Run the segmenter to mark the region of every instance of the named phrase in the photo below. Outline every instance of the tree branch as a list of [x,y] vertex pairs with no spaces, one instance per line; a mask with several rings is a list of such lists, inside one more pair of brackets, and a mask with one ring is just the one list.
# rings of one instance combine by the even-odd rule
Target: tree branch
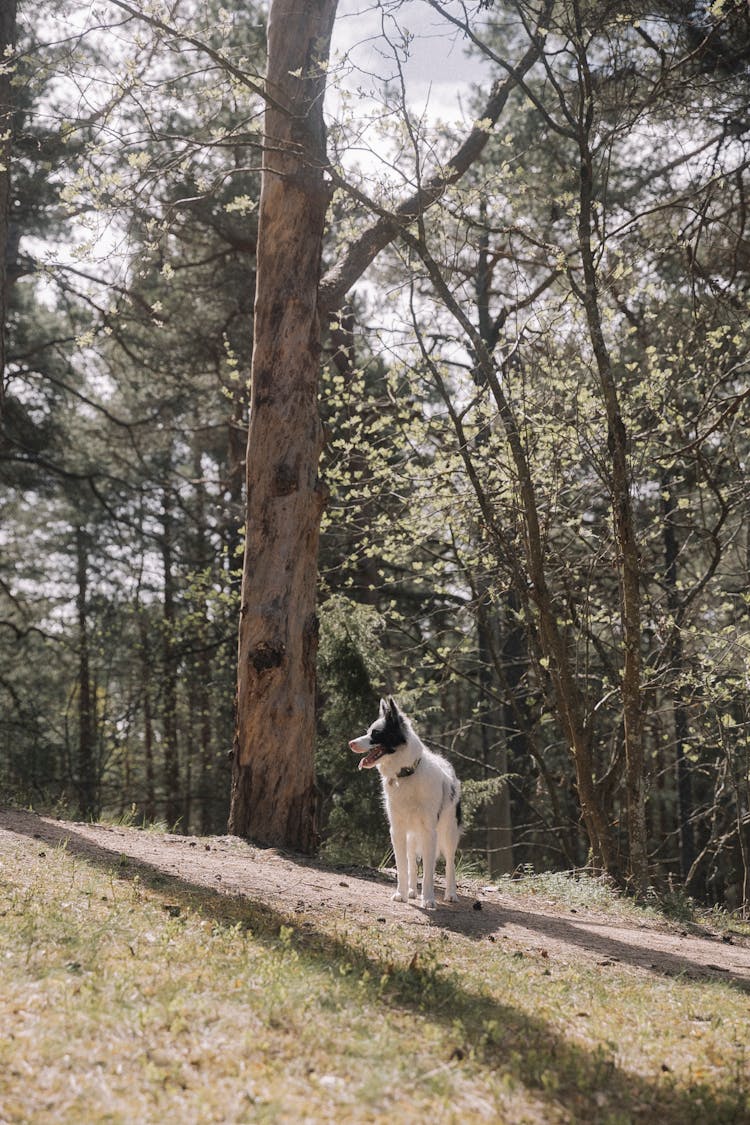
[[[530,46],[516,67],[507,66],[507,77],[494,83],[479,120],[459,147],[444,170],[421,185],[418,189],[402,202],[392,215],[383,215],[351,245],[339,263],[330,269],[321,282],[319,293],[319,307],[329,314],[340,306],[348,292],[379,253],[394,240],[399,230],[422,214],[439,199],[446,189],[460,180],[466,172],[480,157],[513,89],[522,83],[525,76],[538,59],[543,49],[543,38],[537,31]],[[536,28],[545,27],[552,7],[552,0],[546,0]]]
[[217,65],[228,73],[237,81],[262,98],[265,103],[283,111],[283,107],[266,91],[264,80],[261,76],[251,75],[235,65],[224,55],[199,38],[178,30],[157,17],[139,10],[123,0],[110,0],[110,2],[133,18],[144,22],[173,38],[189,44],[212,59]]

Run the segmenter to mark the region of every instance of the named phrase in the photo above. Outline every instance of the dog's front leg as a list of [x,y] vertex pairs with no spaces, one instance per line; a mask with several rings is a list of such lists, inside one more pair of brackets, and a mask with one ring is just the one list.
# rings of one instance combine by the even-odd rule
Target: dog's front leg
[[407,837],[408,878],[408,898],[412,900],[417,898],[417,868],[418,864],[417,845],[417,839],[416,834],[412,832]]
[[407,880],[408,874],[407,845],[406,833],[391,827],[391,838],[397,866],[397,889],[393,897],[394,901],[403,902],[407,900],[408,888]]
[[434,877],[437,847],[437,833],[435,829],[431,831],[425,831],[424,835],[422,852],[423,870],[421,907],[430,909],[435,907],[434,886]]

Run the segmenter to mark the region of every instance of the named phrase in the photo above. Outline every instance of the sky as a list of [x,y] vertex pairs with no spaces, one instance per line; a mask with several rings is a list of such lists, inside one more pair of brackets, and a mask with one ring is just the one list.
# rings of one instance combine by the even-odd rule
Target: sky
[[[403,32],[411,36],[403,66],[408,102],[413,113],[452,122],[464,118],[469,87],[486,82],[486,67],[475,57],[467,58],[463,34],[440,17],[425,0],[408,0],[402,3],[386,0],[380,3],[369,0],[340,0],[334,32],[331,57],[333,66],[349,67],[346,83],[352,90],[373,86],[374,76],[391,75],[398,79],[398,69],[394,61],[394,50],[403,53]],[[449,1],[447,6],[459,15],[461,5]]]

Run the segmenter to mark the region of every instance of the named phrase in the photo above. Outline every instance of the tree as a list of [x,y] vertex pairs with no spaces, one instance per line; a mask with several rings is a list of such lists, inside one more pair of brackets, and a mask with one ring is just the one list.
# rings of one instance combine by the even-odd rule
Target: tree
[[[120,45],[133,51],[122,73],[106,54],[95,30],[87,50],[78,34],[51,44],[36,42],[41,17],[25,6],[15,95],[13,249],[10,258],[11,296],[2,455],[2,510],[7,521],[0,586],[3,654],[3,777],[10,791],[44,800],[79,802],[88,817],[101,809],[189,825],[188,812],[209,831],[226,824],[229,790],[228,746],[231,742],[231,660],[242,468],[236,453],[238,437],[245,440],[254,270],[254,211],[258,178],[246,151],[254,109],[219,68],[196,77],[190,59],[174,54],[157,58],[158,35],[127,38],[134,25],[120,24]],[[210,35],[229,21],[251,60],[262,54],[262,26],[252,5],[243,4],[239,18],[205,16]],[[106,261],[70,245],[86,222],[96,232],[103,216],[110,222]],[[99,99],[75,98],[77,74],[112,77],[94,85]],[[137,83],[143,73],[155,79],[147,97]],[[97,144],[88,145],[94,121]],[[200,727],[200,747],[190,734]]]
[[[485,799],[486,826],[514,864],[593,866],[642,886],[682,875],[695,893],[732,902],[750,894],[746,772],[750,703],[747,687],[747,252],[746,17],[738,6],[663,5],[657,38],[652,20],[581,2],[449,5],[430,0],[431,15],[483,56],[497,81],[474,105],[468,134],[411,111],[405,67],[412,45],[398,0],[379,9],[388,64],[373,70],[382,174],[351,166],[368,122],[336,113],[342,59],[323,68],[334,7],[274,5],[272,85],[260,82],[263,20],[251,5],[181,5],[166,23],[148,6],[115,0],[121,58],[109,59],[96,28],[63,44],[35,47],[31,97],[14,75],[14,236],[10,243],[9,304],[2,466],[3,557],[0,566],[0,774],[13,793],[210,830],[225,822],[232,723],[230,654],[240,594],[235,565],[246,532],[232,816],[235,832],[310,849],[320,828],[334,854],[356,845],[369,860],[379,839],[377,802],[358,781],[340,798],[351,763],[338,745],[369,716],[377,679],[403,699],[428,739],[457,757],[472,806]],[[251,441],[245,461],[260,153],[266,168]],[[315,706],[320,717],[317,827],[312,810]],[[314,681],[317,579],[323,637]],[[61,249],[34,262],[32,234]],[[479,823],[464,845],[492,853]],[[247,471],[249,522],[241,528],[242,477]],[[21,6],[22,43],[37,14]],[[108,260],[93,255],[104,223]],[[266,138],[256,124],[263,99],[268,109]],[[329,97],[327,141],[319,103]]]
[[[673,431],[656,422],[651,352],[673,359],[666,318],[644,331],[654,318],[650,285],[669,286],[672,313],[680,317],[681,287],[695,291],[695,273],[665,270],[655,250],[666,242],[651,216],[695,211],[699,241],[711,241],[732,211],[721,207],[711,176],[727,188],[747,167],[743,146],[712,130],[701,109],[708,86],[682,112],[705,133],[683,152],[655,149],[642,174],[633,178],[629,135],[636,125],[661,137],[665,118],[710,60],[711,27],[696,56],[694,39],[686,52],[679,18],[669,48],[675,61],[670,84],[665,81],[663,52],[640,27],[607,11],[584,13],[573,2],[556,10],[538,73],[524,85],[528,108],[516,108],[515,137],[498,145],[509,154],[495,180],[486,164],[475,193],[445,193],[434,229],[420,221],[398,232],[403,252],[380,277],[393,288],[408,270],[422,300],[433,289],[429,312],[411,326],[419,339],[421,361],[448,407],[467,478],[474,481],[480,517],[499,563],[495,586],[510,580],[516,589],[541,689],[555,692],[553,711],[571,749],[578,792],[594,862],[615,874],[627,865],[632,886],[642,892],[649,874],[649,851],[658,835],[653,801],[649,841],[645,786],[660,773],[654,745],[661,704],[652,677],[663,683],[665,657],[677,692],[676,726],[685,706],[681,645],[650,645],[650,617],[661,601],[659,563],[652,556],[662,512],[650,502],[669,459],[684,460]],[[443,353],[460,344],[473,359],[472,373],[481,368],[506,434],[512,477],[501,495],[477,448],[489,421],[478,409]],[[703,527],[713,550],[688,596],[679,601],[680,631],[685,629],[685,612],[716,572],[729,537],[728,505],[714,469],[703,460],[697,472],[716,497],[716,519]],[[481,306],[472,324],[467,299],[468,281],[481,272],[475,254],[478,236],[491,228],[498,311],[493,320]],[[680,388],[708,386],[699,348],[690,372],[663,384],[680,407],[681,426],[690,426],[696,402]],[[719,299],[712,265],[699,266],[711,307]],[[488,320],[506,357],[493,358],[482,322]],[[479,43],[498,66],[505,66],[506,50]],[[631,275],[644,296],[633,299],[619,278]],[[576,528],[590,520],[596,530],[588,548]],[[735,93],[729,85],[720,97],[723,112],[733,111]],[[419,123],[411,121],[403,134],[418,149]],[[533,330],[517,330],[524,309],[532,309]],[[489,222],[481,217],[482,204],[491,200],[498,210]],[[679,180],[687,165],[695,175],[687,192]],[[715,152],[709,173],[698,166],[705,151]],[[738,238],[745,222],[741,207],[731,229]],[[585,572],[596,574],[606,556],[609,568],[593,584]],[[728,351],[720,367],[729,374],[737,359]],[[627,847],[613,828],[617,820],[627,827]],[[442,468],[454,492],[457,470]],[[698,392],[698,415],[706,408],[705,390]],[[455,333],[447,326],[446,309],[461,330]],[[424,264],[424,278],[415,281],[417,258]],[[549,185],[557,175],[560,189],[551,199]],[[731,297],[722,306],[734,324]],[[569,456],[570,443],[588,454]],[[640,221],[646,245],[634,234]],[[466,36],[477,37],[464,16]],[[634,258],[646,250],[644,269]]]
[[302,9],[288,0],[273,0],[269,13],[267,99],[264,135],[264,170],[258,239],[258,271],[250,423],[247,459],[247,523],[238,656],[237,731],[235,744],[230,831],[265,841],[309,851],[315,840],[313,774],[317,624],[315,608],[319,527],[326,496],[317,472],[322,440],[318,410],[321,316],[333,314],[374,257],[467,171],[485,147],[489,128],[497,121],[511,90],[535,61],[540,47],[534,41],[509,79],[495,84],[482,119],[454,154],[446,171],[420,186],[395,212],[383,215],[350,246],[343,260],[322,280],[320,273],[323,229],[331,193],[328,177],[337,180],[327,162],[322,112],[327,60],[337,3],[318,0]]
[[12,87],[16,33],[16,0],[9,0],[0,7],[0,92],[0,421],[3,416],[3,409],[6,353],[5,348],[6,321],[8,304],[7,295],[8,282],[7,269],[10,247],[11,174],[10,170],[15,110]]
[[269,13],[263,181],[261,190],[257,256],[258,265],[247,467],[247,518],[238,651],[237,733],[234,754],[230,832],[309,851],[315,843],[313,752],[315,732],[316,593],[318,533],[325,495],[317,470],[323,435],[316,404],[321,349],[318,295],[323,232],[330,194],[324,175],[326,157],[323,113],[326,67],[336,7],[335,0],[315,0],[304,7],[287,0],[274,0]]

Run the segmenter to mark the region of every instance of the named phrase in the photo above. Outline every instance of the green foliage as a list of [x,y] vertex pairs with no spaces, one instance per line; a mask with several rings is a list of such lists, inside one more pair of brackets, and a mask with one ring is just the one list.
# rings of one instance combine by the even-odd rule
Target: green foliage
[[476,825],[478,814],[488,802],[503,792],[508,784],[508,776],[478,780],[467,779],[462,782],[461,804],[462,820],[465,827],[470,829]]
[[358,759],[349,751],[348,742],[363,732],[376,715],[381,688],[387,678],[386,656],[383,646],[384,622],[374,608],[357,604],[343,595],[333,595],[320,606],[319,689],[321,702],[316,770],[321,798],[321,822],[325,854],[348,862],[375,863],[382,854],[387,833],[377,779],[357,769]]
[[[710,106],[739,107],[744,81],[715,82],[721,67],[705,41],[698,53],[690,18],[670,10],[657,45],[636,19],[604,9],[588,12],[586,40],[579,39],[573,6],[564,3],[551,14],[543,63],[531,72],[478,163],[423,219],[417,236],[378,259],[377,274],[383,292],[408,291],[390,310],[402,336],[383,335],[392,368],[373,391],[364,365],[336,393],[334,480],[350,539],[346,568],[377,543],[376,570],[364,592],[385,614],[397,686],[409,686],[426,718],[462,750],[461,772],[480,778],[488,754],[498,754],[511,777],[516,862],[585,862],[586,847],[576,826],[570,744],[529,555],[531,501],[542,544],[544,580],[592,741],[593,769],[613,823],[626,821],[621,684],[624,655],[608,429],[591,324],[582,296],[580,145],[589,146],[594,180],[592,231],[599,319],[629,444],[629,471],[640,572],[647,809],[660,882],[679,874],[678,835],[692,822],[702,862],[691,874],[701,893],[747,897],[747,845],[740,811],[746,799],[747,662],[744,650],[747,511],[744,364],[747,343],[746,258],[731,251],[730,238],[742,239],[741,201],[745,188],[744,146],[713,139]],[[394,162],[422,146],[446,160],[451,141],[412,119],[394,139]],[[479,36],[501,58],[520,51],[512,13],[502,13]],[[478,326],[508,406],[502,409],[478,362],[473,326]],[[689,761],[692,798],[680,809],[672,779],[677,746]],[[662,85],[664,51],[685,55],[685,71],[674,84]],[[565,125],[579,120],[580,76],[591,73],[585,137]],[[700,220],[684,212],[686,175]],[[668,563],[667,531],[674,534],[675,568]],[[481,637],[481,616],[491,617],[489,641]],[[530,478],[521,480],[519,448]],[[366,346],[377,354],[377,329]]]
[[[629,490],[637,549],[647,814],[658,893],[688,873],[678,842],[691,826],[695,842],[690,894],[739,906],[750,894],[747,828],[750,711],[748,623],[747,251],[746,20],[736,5],[696,11],[657,4],[654,17],[562,2],[537,39],[543,54],[510,99],[478,162],[377,258],[353,304],[351,352],[326,355],[319,405],[328,436],[321,469],[331,495],[321,541],[319,790],[321,831],[328,853],[377,861],[385,845],[377,779],[359,772],[346,743],[368,723],[386,686],[414,713],[422,736],[455,753],[478,851],[508,785],[513,833],[512,866],[570,867],[586,860],[568,720],[555,678],[564,659],[577,690],[594,782],[620,854],[627,811],[622,703],[623,621],[606,403],[596,364],[604,343],[628,445]],[[8,294],[8,347],[0,471],[0,783],[20,800],[77,803],[86,762],[98,806],[111,815],[222,829],[226,810],[252,333],[261,105],[253,86],[263,67],[263,8],[209,3],[181,7],[169,36],[147,21],[122,19],[114,59],[98,31],[70,38],[60,6],[21,7]],[[357,190],[335,192],[323,259],[335,263],[370,222],[362,192],[386,209],[451,161],[463,129],[409,114],[396,83],[374,80],[369,108],[341,66],[330,72],[345,111],[329,127],[331,159]],[[507,77],[497,61],[521,58],[535,14],[521,5],[486,5],[469,28],[491,79]],[[591,164],[593,280],[583,275],[581,152]],[[351,152],[373,135],[383,159],[352,170]],[[678,750],[693,788],[689,798],[675,783]],[[327,349],[347,326],[345,311],[332,313]],[[561,639],[552,653],[542,595]],[[542,577],[532,567],[531,542],[538,531]],[[402,63],[410,43],[396,36],[389,44]],[[595,290],[598,320],[593,330],[586,288]]]
[[342,595],[332,595],[320,607],[319,665],[321,692],[331,698],[325,709],[326,727],[335,737],[344,732],[351,723],[353,710],[363,722],[379,700],[377,684],[383,682],[386,672],[384,646],[384,620],[373,607],[361,605]]
[[[24,51],[14,84],[19,107],[15,154],[11,291],[0,504],[8,526],[1,568],[3,676],[0,680],[0,774],[7,788],[43,806],[62,799],[74,810],[87,790],[86,808],[119,816],[135,804],[138,818],[224,830],[228,804],[241,513],[242,465],[254,282],[254,232],[234,219],[234,196],[258,198],[258,172],[237,165],[234,139],[238,129],[246,143],[252,97],[219,71],[199,77],[181,52],[163,52],[160,37],[131,21],[121,26],[115,62],[96,33],[69,38],[67,27],[58,48],[36,42],[43,19],[46,42],[63,11],[21,8],[18,39]],[[258,60],[264,48],[261,24],[246,4],[235,22],[235,44]],[[231,15],[194,10],[221,39]],[[88,95],[78,98],[77,81],[85,73]],[[110,67],[119,75],[113,98]]]

